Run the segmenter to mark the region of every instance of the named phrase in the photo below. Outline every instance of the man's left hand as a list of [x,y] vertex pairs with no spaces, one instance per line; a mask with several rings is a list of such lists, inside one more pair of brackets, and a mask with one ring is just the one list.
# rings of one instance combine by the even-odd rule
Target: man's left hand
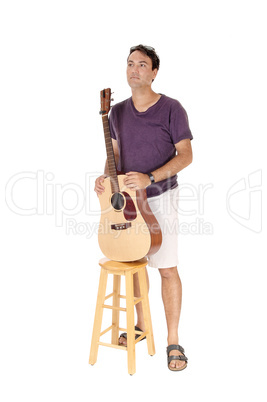
[[126,173],[126,177],[127,176],[124,180],[124,184],[129,188],[136,191],[136,190],[143,189],[150,185],[151,183],[149,176],[146,174],[145,174],[138,172],[130,172]]

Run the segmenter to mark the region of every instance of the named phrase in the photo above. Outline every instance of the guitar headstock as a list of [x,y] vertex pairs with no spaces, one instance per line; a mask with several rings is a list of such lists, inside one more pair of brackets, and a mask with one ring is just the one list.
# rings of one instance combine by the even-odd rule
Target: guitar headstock
[[108,114],[108,113],[110,110],[111,106],[110,104],[113,99],[111,99],[111,90],[112,89],[108,88],[100,91],[100,95],[101,107],[100,114],[105,115],[103,114]]

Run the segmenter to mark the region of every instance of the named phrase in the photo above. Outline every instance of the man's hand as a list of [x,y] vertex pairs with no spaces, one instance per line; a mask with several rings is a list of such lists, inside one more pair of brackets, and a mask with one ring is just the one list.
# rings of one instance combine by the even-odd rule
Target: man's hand
[[151,183],[149,176],[146,174],[145,174],[138,172],[130,172],[126,173],[126,177],[127,176],[124,180],[124,184],[129,188],[135,191],[141,189],[143,189],[150,185]]
[[104,180],[107,176],[108,177],[105,173],[104,175],[102,175],[95,180],[95,186],[94,190],[97,194],[98,196],[102,194],[104,192],[105,188],[101,184]]

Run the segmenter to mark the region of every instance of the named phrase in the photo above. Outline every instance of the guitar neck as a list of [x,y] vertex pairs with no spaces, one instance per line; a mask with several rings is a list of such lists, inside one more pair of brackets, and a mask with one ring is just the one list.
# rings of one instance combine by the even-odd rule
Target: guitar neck
[[111,189],[112,193],[116,193],[120,191],[119,186],[119,184],[117,174],[115,158],[111,139],[109,126],[108,115],[106,114],[102,116],[102,120],[104,132],[105,141],[107,157],[108,166],[109,174],[111,181]]

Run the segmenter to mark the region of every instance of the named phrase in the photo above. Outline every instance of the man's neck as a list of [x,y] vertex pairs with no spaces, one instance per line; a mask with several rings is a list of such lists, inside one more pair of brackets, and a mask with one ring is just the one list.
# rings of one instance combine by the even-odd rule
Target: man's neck
[[156,93],[150,88],[143,89],[139,88],[137,89],[132,89],[132,100],[136,109],[141,112],[145,111],[159,100],[160,96],[160,95]]

